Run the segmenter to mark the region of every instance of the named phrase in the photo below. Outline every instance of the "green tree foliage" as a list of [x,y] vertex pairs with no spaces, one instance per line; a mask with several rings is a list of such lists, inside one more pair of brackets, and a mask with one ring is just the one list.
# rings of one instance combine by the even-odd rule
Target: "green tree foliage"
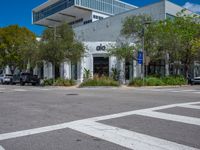
[[[111,49],[108,50],[108,53],[111,55],[115,56],[119,59],[121,60],[124,59],[129,61],[133,59],[136,59],[136,54],[137,50],[141,49],[142,47],[142,40],[144,32],[144,28],[145,24],[146,23],[151,21],[151,17],[144,15],[139,15],[137,16],[131,16],[126,18],[123,24],[121,31],[121,35],[130,41],[134,42],[134,46],[133,43],[130,47],[130,43],[126,41],[125,42],[123,41],[118,42],[114,45],[112,45]],[[134,55],[135,57],[133,57]]]
[[[184,66],[185,70],[185,74],[187,77],[189,66],[196,60],[200,59],[200,50],[199,46],[200,32],[200,26],[199,22],[200,18],[199,15],[191,14],[187,14],[185,10],[184,10],[179,13],[172,19],[168,19],[161,21],[153,21],[147,16],[140,15],[138,16],[133,16],[126,18],[122,28],[121,33],[127,38],[132,38],[136,45],[140,45],[143,35],[145,39],[144,45],[148,55],[151,57],[151,60],[158,60],[165,59],[166,63],[168,63],[166,57],[169,54],[169,59],[171,63],[177,62],[181,62]],[[125,52],[119,52],[122,57]],[[151,22],[147,26],[146,22]]]
[[186,14],[185,10],[181,11],[183,12],[178,13],[176,17],[173,18],[175,19],[168,19],[161,21],[152,23],[147,29],[145,36],[146,38],[145,47],[148,51],[152,58],[162,59],[166,53],[168,53],[170,57],[170,62],[172,63],[177,62],[181,62],[184,66],[185,72],[185,76],[187,76],[189,67],[194,61],[199,59],[199,47],[198,43],[200,38],[200,24],[196,20],[200,19],[198,15],[190,14]]
[[36,38],[34,34],[26,28],[24,27],[20,27],[17,25],[13,25],[3,28],[0,29],[0,62],[3,67],[6,65],[10,66],[12,73],[17,67],[20,69],[25,69],[27,65],[28,62],[33,62],[35,58],[33,57],[36,55],[34,55],[36,47]]
[[54,28],[48,28],[44,31],[42,35],[42,39],[40,43],[40,59],[43,60],[53,63],[54,65],[58,65],[66,59],[71,60],[69,61],[76,62],[80,60],[80,59],[83,55],[85,51],[84,45],[76,40],[75,39],[75,35],[71,27],[67,24],[62,24],[61,26]]
[[112,45],[110,49],[107,50],[108,54],[112,56],[114,56],[120,60],[126,59],[127,60],[132,60],[134,53],[135,48],[134,46],[130,46],[129,43],[119,43],[121,44],[117,43],[119,44]]

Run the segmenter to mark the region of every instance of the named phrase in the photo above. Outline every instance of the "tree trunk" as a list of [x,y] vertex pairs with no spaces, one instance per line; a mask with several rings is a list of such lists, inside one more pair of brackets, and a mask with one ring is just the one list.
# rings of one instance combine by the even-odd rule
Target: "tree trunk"
[[185,78],[187,78],[189,74],[189,65],[187,64],[184,65],[185,67],[184,66],[185,70]]

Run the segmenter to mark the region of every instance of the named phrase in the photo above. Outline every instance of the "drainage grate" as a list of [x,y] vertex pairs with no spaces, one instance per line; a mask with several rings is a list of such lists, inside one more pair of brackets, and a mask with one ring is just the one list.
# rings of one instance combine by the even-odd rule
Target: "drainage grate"
[[70,93],[65,95],[72,96],[76,96],[80,94],[74,93]]

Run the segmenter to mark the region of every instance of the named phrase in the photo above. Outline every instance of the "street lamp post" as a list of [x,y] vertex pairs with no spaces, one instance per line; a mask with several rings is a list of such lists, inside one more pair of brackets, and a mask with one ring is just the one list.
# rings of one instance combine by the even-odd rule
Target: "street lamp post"
[[[145,21],[147,22],[143,22],[142,37],[142,47],[143,57],[142,72],[143,86],[144,86],[145,71],[146,56],[145,45],[145,26],[151,24],[151,22],[149,21]],[[146,74],[147,77],[147,72]],[[147,71],[147,67],[146,70]]]

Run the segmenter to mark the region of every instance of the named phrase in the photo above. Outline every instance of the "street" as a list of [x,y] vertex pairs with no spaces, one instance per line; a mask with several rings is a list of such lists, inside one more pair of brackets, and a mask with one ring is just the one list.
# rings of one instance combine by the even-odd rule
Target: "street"
[[196,150],[200,149],[200,86],[171,87],[159,88],[160,87],[129,88],[125,87],[121,88],[79,88],[45,87],[22,86],[0,85],[0,150],[151,150]]

